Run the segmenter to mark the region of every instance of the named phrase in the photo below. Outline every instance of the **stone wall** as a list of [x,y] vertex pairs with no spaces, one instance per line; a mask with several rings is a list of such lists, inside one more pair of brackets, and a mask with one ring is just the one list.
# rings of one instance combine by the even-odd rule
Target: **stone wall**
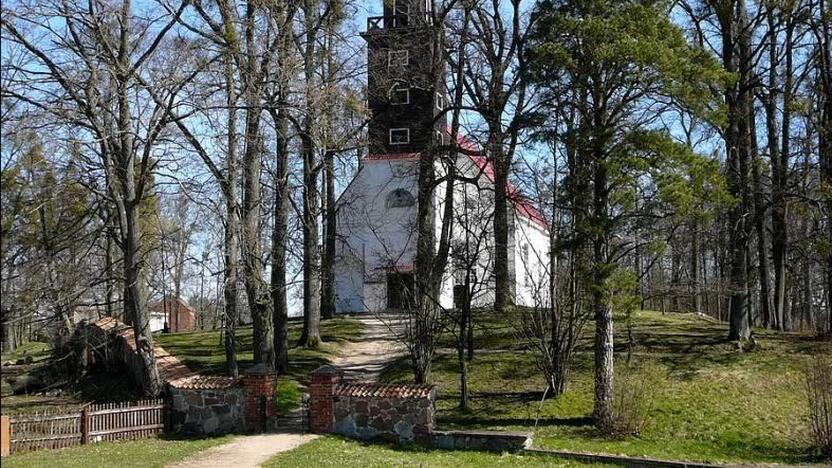
[[364,440],[379,439],[402,442],[430,443],[434,425],[435,415],[434,411],[435,391],[433,387],[418,385],[382,385],[363,383],[351,383],[341,382],[341,377],[331,366],[324,366],[316,371],[312,377],[311,394],[311,416],[312,430],[316,432],[334,432],[345,436]]
[[[273,426],[276,418],[275,392],[277,376],[273,370],[262,364],[247,369],[243,378],[234,378],[215,376],[205,376],[194,373],[181,362],[158,345],[154,345],[155,359],[160,378],[168,391],[171,411],[171,428],[174,432],[198,435],[214,435],[235,432],[262,432]],[[86,359],[90,365],[94,360],[102,360],[109,365],[120,365],[139,384],[142,378],[141,366],[132,329],[109,316],[88,324],[82,331],[86,339]]]
[[[187,382],[179,382],[170,385],[171,411],[171,429],[177,433],[192,435],[217,435],[244,431],[243,405],[244,399],[244,389],[237,385],[236,379],[218,377],[214,378],[203,377]],[[217,381],[207,381],[211,379]]]
[[449,450],[471,450],[503,452],[515,452],[529,448],[532,442],[532,435],[528,433],[498,432],[488,431],[434,431],[432,435],[432,443],[434,447]]

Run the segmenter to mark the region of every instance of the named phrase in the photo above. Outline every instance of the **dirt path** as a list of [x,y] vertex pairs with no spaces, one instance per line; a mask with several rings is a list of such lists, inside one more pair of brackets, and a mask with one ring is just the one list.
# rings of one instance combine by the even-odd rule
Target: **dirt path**
[[251,468],[258,467],[278,453],[294,449],[318,437],[313,434],[283,433],[243,436],[234,438],[231,442],[207,449],[177,464],[170,465],[169,468],[197,468],[220,467]]
[[405,348],[395,337],[404,325],[390,316],[377,317],[373,316],[365,317],[356,317],[363,325],[363,334],[359,341],[349,342],[342,346],[339,356],[332,360],[332,365],[341,369],[347,378],[365,381],[373,381],[377,380],[382,370],[391,362],[405,353]]
[[[367,381],[375,381],[386,365],[404,353],[404,347],[395,339],[395,335],[388,324],[396,330],[403,325],[387,317],[356,317],[362,323],[363,333],[359,341],[343,343],[338,357],[333,360],[332,365],[342,369],[346,377]],[[295,428],[276,433],[235,437],[231,442],[207,449],[169,468],[198,468],[221,467],[250,468],[259,466],[278,453],[294,449],[318,437],[313,434],[302,434]]]

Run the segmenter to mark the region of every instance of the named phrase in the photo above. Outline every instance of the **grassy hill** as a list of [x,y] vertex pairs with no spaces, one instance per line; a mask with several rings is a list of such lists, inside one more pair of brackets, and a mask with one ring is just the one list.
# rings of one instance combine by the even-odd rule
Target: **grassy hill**
[[[311,371],[327,362],[338,349],[339,342],[357,339],[361,333],[361,323],[346,316],[321,321],[321,337],[324,342],[319,349],[308,349],[295,346],[300,337],[302,325],[298,322],[289,323],[288,335],[290,368],[288,376],[298,380],[305,380]],[[219,330],[158,335],[157,342],[169,352],[184,362],[190,369],[205,374],[223,375],[226,371],[224,349],[222,344]],[[239,328],[236,333],[238,366],[241,372],[253,365],[252,328],[248,326]]]
[[[506,320],[484,312],[475,339],[478,353],[470,364],[471,412],[456,410],[459,384],[455,354],[441,351],[434,364],[434,380],[438,387],[438,420],[441,427],[534,431],[536,447],[651,456],[673,459],[737,462],[765,462],[806,463],[817,461],[809,447],[806,404],[801,369],[812,355],[820,353],[832,354],[829,344],[801,334],[755,331],[758,348],[752,352],[739,352],[734,344],[726,341],[727,326],[687,314],[636,313],[631,319],[635,344],[629,368],[625,363],[623,326],[619,323],[617,331],[616,361],[618,380],[644,386],[649,397],[649,421],[639,438],[612,440],[596,437],[588,417],[592,409],[593,376],[590,323],[572,368],[568,391],[558,399],[548,399],[541,404],[541,392],[545,386],[531,356],[524,351],[522,343]],[[388,368],[382,379],[392,382],[408,382],[411,378],[409,363],[404,359]]]
[[[3,363],[14,362],[26,356],[32,357],[32,364],[3,366],[0,375],[0,391],[2,395],[2,409],[4,413],[17,412],[32,412],[60,407],[73,408],[88,401],[104,402],[128,400],[137,398],[135,385],[121,374],[100,372],[89,375],[77,388],[67,389],[59,395],[13,395],[5,379],[29,371],[34,367],[45,364],[51,357],[47,343],[32,342],[24,344],[13,353],[4,353],[1,358]],[[361,326],[359,322],[350,318],[340,317],[321,322],[321,331],[324,344],[317,350],[295,347],[300,335],[301,324],[295,321],[289,325],[290,361],[290,371],[287,378],[281,378],[278,393],[281,398],[279,409],[288,411],[299,404],[300,394],[297,388],[298,382],[304,382],[311,371],[328,361],[337,350],[340,341],[356,339],[361,334]],[[155,340],[167,350],[178,357],[193,370],[206,374],[225,375],[225,357],[219,330],[155,335]],[[241,372],[253,364],[252,339],[252,328],[248,326],[237,330],[238,362]]]

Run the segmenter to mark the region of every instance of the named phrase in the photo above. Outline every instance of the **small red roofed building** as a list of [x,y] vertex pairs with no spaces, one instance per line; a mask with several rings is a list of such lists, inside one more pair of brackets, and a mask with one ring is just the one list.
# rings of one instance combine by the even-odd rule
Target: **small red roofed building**
[[151,332],[167,332],[172,333],[190,331],[195,330],[196,320],[196,311],[183,299],[169,295],[161,299],[150,303],[149,308]]

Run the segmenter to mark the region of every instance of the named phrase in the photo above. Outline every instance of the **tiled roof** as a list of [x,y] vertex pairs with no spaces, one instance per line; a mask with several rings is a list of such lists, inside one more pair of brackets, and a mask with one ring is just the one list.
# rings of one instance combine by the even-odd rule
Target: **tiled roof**
[[121,324],[119,321],[112,317],[103,317],[89,324],[99,328],[103,330],[107,330],[112,329],[125,324]]
[[170,381],[169,384],[173,387],[181,389],[220,389],[229,388],[237,384],[241,380],[238,378],[219,376],[211,376],[193,375],[188,377],[183,377]]
[[409,159],[418,159],[421,153],[415,152],[410,153],[397,153],[375,154],[371,154],[366,156],[361,160],[366,161],[392,160]]
[[[154,344],[154,356],[161,381],[168,382],[186,377],[195,376],[195,373],[177,358],[169,353],[163,348],[157,344]],[[133,329],[125,324],[112,317],[104,317],[90,324],[106,332],[113,330],[117,330],[117,334],[130,349],[134,354],[136,351],[136,346]]]
[[434,387],[423,385],[385,385],[366,383],[344,383],[336,386],[334,390],[334,395],[338,396],[359,397],[369,397],[392,398],[408,399],[425,398],[429,397]]
[[376,270],[381,270],[394,271],[400,273],[407,273],[415,271],[415,265],[412,263],[400,263],[400,264],[375,267]]
[[[545,230],[548,230],[548,224],[545,218],[523,195],[514,185],[509,182],[506,187],[506,194],[508,198],[513,204],[518,214],[527,218]],[[470,160],[479,168],[489,181],[493,183],[495,180],[494,168],[492,164],[486,157],[481,155],[467,154]],[[466,143],[460,143],[461,146],[467,149],[473,144],[464,137],[460,136]]]

